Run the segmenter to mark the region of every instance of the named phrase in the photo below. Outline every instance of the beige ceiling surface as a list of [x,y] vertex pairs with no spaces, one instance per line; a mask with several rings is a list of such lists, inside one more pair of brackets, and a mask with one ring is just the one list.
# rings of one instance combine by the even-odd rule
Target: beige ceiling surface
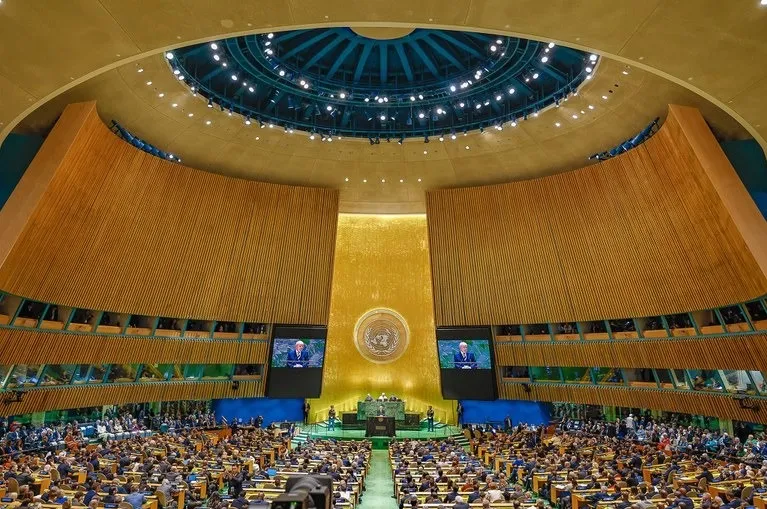
[[[501,181],[580,166],[588,153],[604,149],[637,131],[643,121],[659,114],[660,102],[701,103],[679,87],[639,71],[643,69],[669,79],[713,101],[738,120],[765,147],[767,107],[767,9],[754,0],[576,0],[545,2],[538,0],[418,0],[391,0],[379,3],[302,0],[275,0],[268,2],[181,0],[5,0],[0,6],[0,140],[29,113],[68,88],[84,83],[67,97],[98,100],[104,119],[112,116],[154,144],[176,143],[185,163],[210,170],[284,182],[313,183],[340,187],[345,210],[364,210],[372,199],[381,210],[419,209],[423,188],[408,180],[420,175],[423,187]],[[554,115],[569,113],[570,102],[560,110],[545,113],[512,134],[503,131],[469,136],[471,148],[467,152],[462,141],[440,147],[412,142],[371,147],[348,139],[332,146],[289,143],[281,133],[258,134],[258,129],[242,130],[240,120],[215,119],[216,131],[204,129],[194,99],[167,85],[169,94],[176,94],[179,111],[169,111],[169,95],[160,103],[151,87],[142,86],[134,63],[169,48],[241,33],[324,25],[430,27],[487,31],[548,40],[601,53],[622,61],[602,66],[582,95],[601,98],[602,80],[615,76],[625,62],[632,66],[607,106],[573,124],[572,118],[554,131]],[[735,132],[720,113],[704,108],[706,118],[724,132]],[[155,83],[163,87],[160,57],[145,63]],[[399,190],[386,187],[399,177],[407,180]],[[26,125],[42,125],[43,111]],[[353,182],[365,178],[371,186],[363,187]],[[192,119],[177,112],[196,113]]]
[[608,149],[636,134],[654,118],[665,115],[669,102],[700,106],[717,133],[730,139],[748,135],[732,117],[690,91],[652,74],[605,58],[593,78],[558,108],[552,108],[502,131],[488,128],[483,135],[475,131],[454,141],[448,136],[443,143],[433,136],[427,145],[420,139],[410,139],[400,146],[395,139],[371,147],[367,140],[345,138],[331,143],[311,139],[304,133],[286,134],[282,128],[259,128],[257,124],[245,125],[243,117],[209,108],[202,96],[193,96],[185,84],[176,80],[161,54],[104,73],[53,99],[24,120],[18,128],[25,131],[47,130],[67,103],[96,99],[101,117],[108,123],[113,119],[143,139],[182,158],[184,164],[201,169],[257,180],[340,188],[341,209],[350,212],[423,212],[425,188],[485,184],[538,176],[585,166],[589,155]]

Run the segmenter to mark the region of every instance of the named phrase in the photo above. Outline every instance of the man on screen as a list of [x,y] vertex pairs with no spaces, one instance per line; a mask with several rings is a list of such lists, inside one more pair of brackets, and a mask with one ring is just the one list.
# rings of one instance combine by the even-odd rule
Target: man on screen
[[477,369],[477,364],[475,356],[472,352],[468,352],[468,344],[465,342],[459,342],[459,351],[454,354],[454,367],[457,369]]
[[300,340],[295,343],[295,347],[288,352],[287,358],[286,367],[299,368],[309,367],[309,364],[311,355],[305,351],[305,344]]

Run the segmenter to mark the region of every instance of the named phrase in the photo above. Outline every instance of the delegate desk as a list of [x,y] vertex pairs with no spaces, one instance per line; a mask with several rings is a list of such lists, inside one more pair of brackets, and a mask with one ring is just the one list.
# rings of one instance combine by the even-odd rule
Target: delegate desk
[[373,401],[359,401],[357,407],[357,417],[358,421],[364,421],[371,417],[378,416],[378,409],[381,404],[384,408],[384,416],[392,417],[397,421],[404,421],[405,417],[405,405],[404,401],[387,401],[383,402]]
[[391,416],[379,416],[375,417],[368,417],[366,427],[366,437],[379,436],[386,436],[391,437],[395,436],[395,418]]

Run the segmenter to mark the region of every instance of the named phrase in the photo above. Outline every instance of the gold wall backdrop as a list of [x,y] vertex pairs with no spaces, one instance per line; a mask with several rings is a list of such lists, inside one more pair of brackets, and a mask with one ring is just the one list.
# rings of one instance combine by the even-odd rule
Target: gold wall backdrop
[[[356,411],[356,403],[369,392],[376,398],[382,391],[405,399],[407,411],[424,413],[430,404],[434,406],[436,419],[455,423],[454,404],[441,396],[433,307],[426,217],[422,215],[360,215],[340,214],[338,223],[331,297],[331,306],[321,399],[311,401],[313,419],[326,419],[329,405],[334,404],[338,413]],[[374,308],[388,308],[400,314],[407,323],[410,334],[408,347],[402,356],[390,363],[378,364],[365,359],[356,348],[354,340],[355,325],[362,315]]]

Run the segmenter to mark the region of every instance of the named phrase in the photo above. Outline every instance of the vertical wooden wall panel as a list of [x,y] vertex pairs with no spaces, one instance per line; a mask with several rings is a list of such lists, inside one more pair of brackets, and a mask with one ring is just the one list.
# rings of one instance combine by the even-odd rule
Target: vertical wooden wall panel
[[[658,134],[630,152],[583,169],[534,180],[473,188],[428,191],[426,200],[430,239],[435,312],[438,325],[469,325],[579,321],[665,314],[717,307],[767,294],[767,279],[697,156],[699,152],[682,132],[686,121],[672,110]],[[738,179],[730,165],[729,172]]]
[[642,389],[607,387],[589,387],[559,384],[529,384],[529,393],[520,384],[501,384],[499,395],[502,399],[565,402],[662,410],[696,415],[717,416],[721,418],[753,422],[767,423],[767,407],[763,406],[757,409],[742,408],[738,401],[727,395],[688,391],[666,391],[651,389]]
[[205,400],[225,398],[263,397],[265,388],[263,380],[241,380],[237,390],[233,389],[231,382],[181,382],[150,384],[132,384],[83,386],[63,388],[39,389],[25,392],[22,402],[11,402],[0,405],[0,416],[19,415],[46,410],[77,408],[87,406],[116,405],[128,403],[187,400]]
[[[0,289],[27,297],[67,305],[128,313],[234,321],[327,324],[339,196],[336,190],[259,183],[198,171],[154,157],[120,140],[108,130],[91,107],[89,114],[70,123],[69,128],[78,132],[65,154],[53,154],[57,168],[51,182],[0,270]],[[39,157],[49,157],[44,149]]]

